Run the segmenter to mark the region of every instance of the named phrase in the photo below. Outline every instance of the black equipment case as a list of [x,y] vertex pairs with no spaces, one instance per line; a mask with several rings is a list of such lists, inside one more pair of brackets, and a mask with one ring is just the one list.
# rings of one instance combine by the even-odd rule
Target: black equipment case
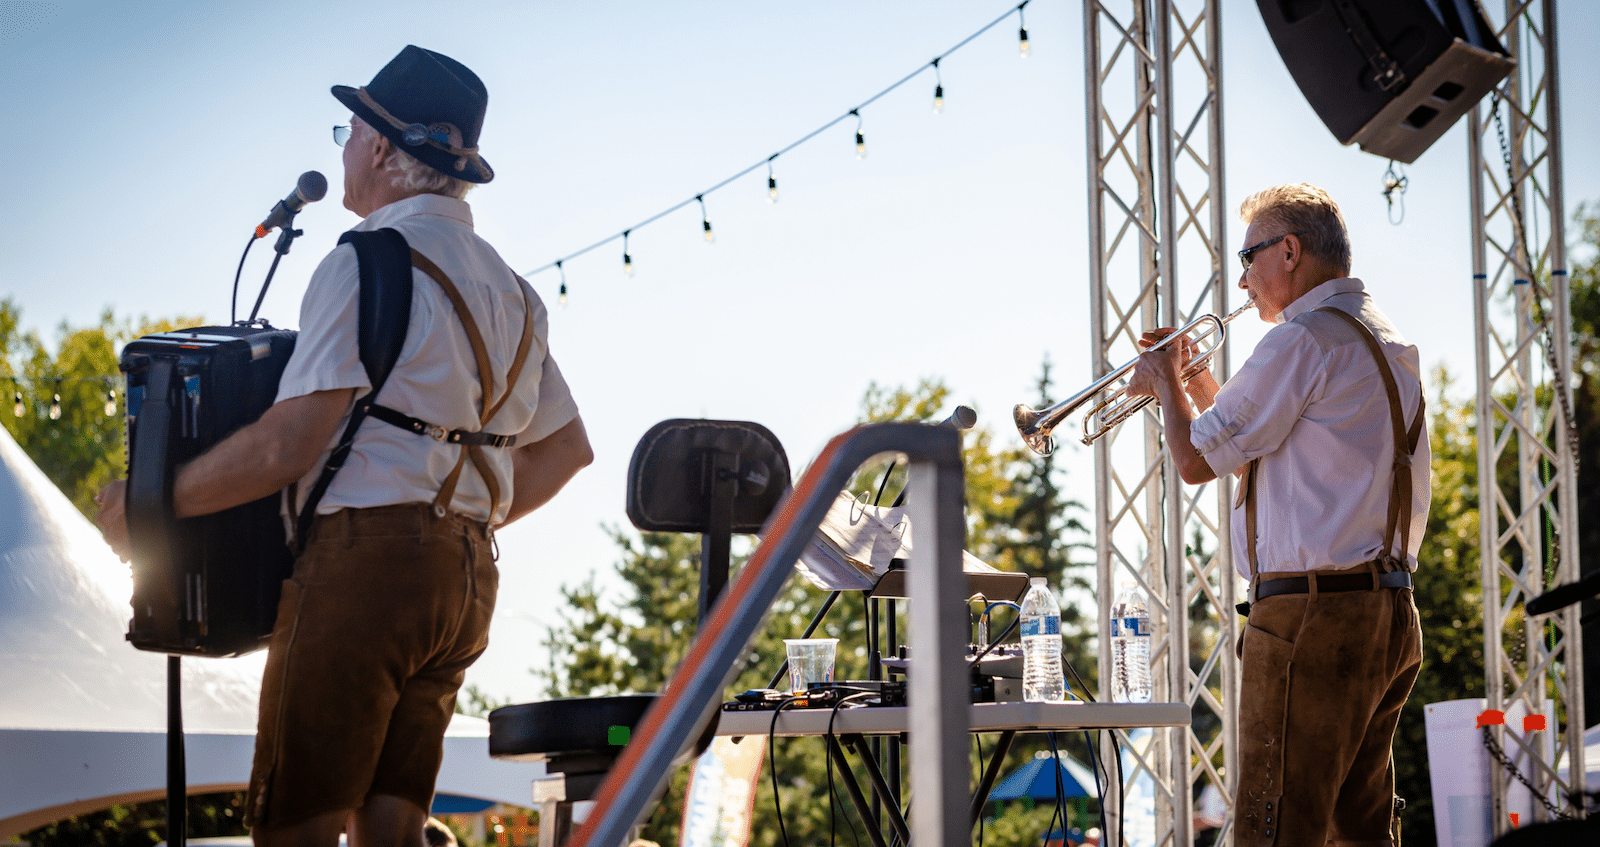
[[242,655],[267,646],[274,624],[282,581],[292,573],[292,556],[286,544],[278,494],[210,515],[180,520],[173,518],[172,489],[176,469],[256,418],[274,403],[279,379],[297,338],[295,331],[251,326],[212,326],[148,335],[127,344],[119,366],[126,375],[128,459],[127,517],[133,552],[133,614],[126,638],[138,649],[175,654],[221,657]]

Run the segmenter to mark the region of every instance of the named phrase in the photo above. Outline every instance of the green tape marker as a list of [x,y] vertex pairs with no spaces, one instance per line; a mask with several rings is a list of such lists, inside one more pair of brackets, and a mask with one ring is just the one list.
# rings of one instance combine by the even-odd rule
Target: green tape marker
[[631,727],[618,725],[608,726],[608,744],[615,746],[623,746],[627,744],[631,735]]

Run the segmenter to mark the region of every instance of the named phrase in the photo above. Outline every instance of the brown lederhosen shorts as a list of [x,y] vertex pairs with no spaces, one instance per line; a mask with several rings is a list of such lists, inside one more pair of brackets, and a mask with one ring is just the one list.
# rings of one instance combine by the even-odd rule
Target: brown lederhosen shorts
[[467,669],[486,648],[498,577],[491,542],[483,524],[452,513],[436,518],[431,504],[416,503],[365,509],[347,509],[319,517],[282,593],[263,678],[256,747],[246,815],[251,827],[275,828],[296,824],[328,811],[359,808],[370,795],[391,795],[429,809],[442,756],[442,739]]
[[[1394,779],[1390,762],[1395,727],[1421,664],[1421,632],[1411,589],[1387,589],[1321,593],[1311,592],[1267,597],[1252,605],[1243,641],[1239,733],[1241,774],[1236,798],[1234,844],[1238,847],[1321,847],[1327,840],[1388,845],[1392,836]],[[1261,574],[1266,579],[1292,574]]]

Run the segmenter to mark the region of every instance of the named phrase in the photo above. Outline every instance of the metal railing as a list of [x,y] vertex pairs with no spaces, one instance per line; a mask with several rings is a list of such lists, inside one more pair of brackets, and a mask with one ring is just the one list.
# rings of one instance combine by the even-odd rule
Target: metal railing
[[910,423],[886,423],[862,426],[833,438],[772,516],[758,550],[716,604],[663,693],[646,714],[595,795],[596,806],[570,840],[573,847],[618,847],[647,815],[666,785],[678,755],[700,736],[720,706],[741,658],[835,498],[858,468],[881,454],[902,454],[909,462],[906,510],[916,551],[908,563],[909,592],[919,601],[910,605],[910,644],[920,672],[909,677],[910,755],[920,765],[912,771],[912,839],[923,847],[971,843],[967,807],[970,800],[969,774],[965,756],[969,698],[966,692],[962,496],[964,483],[959,434],[955,429]]

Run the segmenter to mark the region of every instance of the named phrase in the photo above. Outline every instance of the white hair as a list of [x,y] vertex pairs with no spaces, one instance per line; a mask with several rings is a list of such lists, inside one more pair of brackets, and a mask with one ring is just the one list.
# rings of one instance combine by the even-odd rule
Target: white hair
[[410,154],[391,144],[395,154],[394,167],[390,169],[392,185],[413,194],[432,193],[462,199],[477,184],[450,176],[429,166]]

